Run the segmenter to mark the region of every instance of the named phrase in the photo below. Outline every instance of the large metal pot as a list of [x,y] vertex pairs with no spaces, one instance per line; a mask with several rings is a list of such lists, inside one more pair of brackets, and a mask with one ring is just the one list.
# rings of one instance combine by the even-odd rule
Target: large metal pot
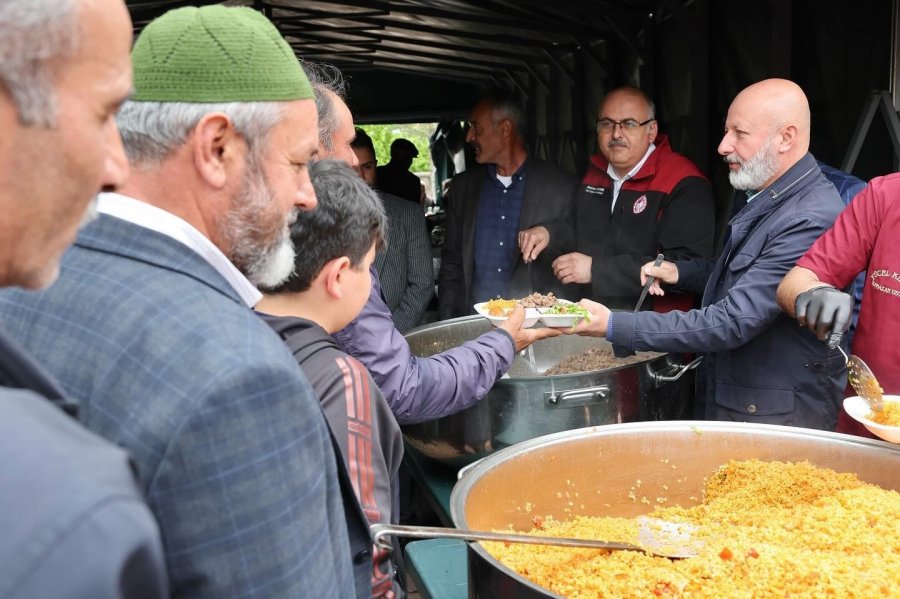
[[[900,447],[880,441],[795,427],[725,422],[646,422],[583,429],[546,436],[500,451],[467,469],[451,494],[451,516],[456,527],[489,530],[512,526],[519,530],[531,530],[534,514],[568,520],[576,515],[633,516],[651,511],[653,506],[629,498],[639,479],[640,497],[668,497],[667,505],[693,505],[696,497],[700,497],[704,478],[730,459],[750,459],[792,461],[807,460],[819,466],[857,474],[862,480],[900,491]],[[477,542],[469,545],[469,596],[479,598],[524,598],[557,596],[512,572],[488,554]],[[577,501],[569,503],[577,492]]]
[[[578,354],[594,346],[611,347],[605,339],[566,335],[538,341],[523,355],[516,356],[506,376],[495,383],[484,399],[466,410],[438,420],[403,427],[403,433],[411,446],[428,457],[456,467],[465,465],[504,447],[542,435],[594,425],[638,421],[683,419],[691,416],[694,377],[685,376],[685,366],[678,356],[642,351],[637,362],[603,370],[558,376],[542,376],[542,372],[569,356]],[[419,356],[432,355],[474,339],[493,327],[488,321],[478,315],[443,321],[412,330],[406,336],[413,353]]]

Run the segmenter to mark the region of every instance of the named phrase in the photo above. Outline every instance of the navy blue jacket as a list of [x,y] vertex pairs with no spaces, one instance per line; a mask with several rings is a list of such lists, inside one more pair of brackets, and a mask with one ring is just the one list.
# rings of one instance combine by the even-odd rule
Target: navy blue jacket
[[620,349],[678,352],[705,352],[705,388],[697,390],[705,419],[779,424],[833,430],[845,382],[844,362],[839,352],[830,350],[809,331],[781,312],[775,301],[775,290],[786,273],[835,219],[844,206],[834,186],[823,175],[813,156],[809,153],[770,186],[764,189],[730,221],[731,233],[718,260],[677,262],[680,286],[705,284],[702,308],[688,312],[652,313],[613,313],[607,337]]

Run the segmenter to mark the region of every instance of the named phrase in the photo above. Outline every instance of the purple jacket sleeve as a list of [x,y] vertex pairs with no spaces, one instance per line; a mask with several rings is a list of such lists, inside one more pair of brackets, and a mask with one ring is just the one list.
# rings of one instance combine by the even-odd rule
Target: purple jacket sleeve
[[380,388],[399,423],[404,424],[432,420],[461,411],[483,398],[494,383],[509,367],[514,357],[514,345],[512,339],[504,330],[493,330],[460,346],[426,358],[420,358],[413,355],[406,340],[395,327],[389,310],[381,296],[379,279],[376,272],[372,270],[372,289],[367,303],[357,318],[334,336],[346,351],[365,365]]

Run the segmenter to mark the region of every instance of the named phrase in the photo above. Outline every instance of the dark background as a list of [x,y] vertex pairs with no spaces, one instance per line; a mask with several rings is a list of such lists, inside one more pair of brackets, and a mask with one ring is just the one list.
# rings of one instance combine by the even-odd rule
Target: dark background
[[[670,134],[674,148],[690,157],[712,179],[722,215],[727,213],[731,191],[721,159],[716,153],[726,109],[736,93],[749,84],[769,76],[794,79],[808,94],[813,118],[812,151],[818,159],[840,168],[859,120],[875,90],[890,90],[897,0],[618,0],[390,0],[248,0],[236,3],[260,9],[273,20],[301,58],[337,65],[350,80],[349,103],[358,123],[436,121],[464,121],[481,87],[498,83],[516,87],[528,101],[528,138],[532,151],[580,175],[596,145],[594,127],[599,102],[606,90],[626,83],[641,87],[655,99],[661,131]],[[885,119],[877,113],[852,172],[865,180],[897,169]],[[175,6],[210,3],[157,0],[128,0],[137,31],[153,17]]]

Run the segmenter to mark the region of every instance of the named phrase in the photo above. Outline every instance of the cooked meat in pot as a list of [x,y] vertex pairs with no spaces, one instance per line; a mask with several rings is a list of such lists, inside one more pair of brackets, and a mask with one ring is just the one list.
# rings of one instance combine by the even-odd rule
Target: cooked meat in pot
[[543,373],[547,375],[560,375],[594,371],[617,367],[645,360],[654,354],[641,353],[625,358],[616,358],[611,351],[605,348],[593,347],[583,352],[567,357]]

